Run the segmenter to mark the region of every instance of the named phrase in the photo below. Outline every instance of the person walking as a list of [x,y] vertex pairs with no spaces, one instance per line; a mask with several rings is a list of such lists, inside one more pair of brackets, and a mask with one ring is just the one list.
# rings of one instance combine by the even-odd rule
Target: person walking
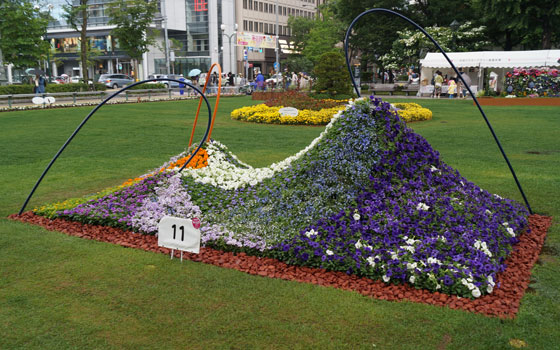
[[436,98],[440,98],[443,82],[443,78],[440,71],[436,71],[436,76],[434,79],[435,84],[434,87],[434,97]]
[[448,83],[448,95],[450,99],[454,98],[455,93],[457,88],[457,85],[454,78],[451,78]]
[[34,91],[34,93],[38,94],[42,94],[45,93],[46,80],[43,76],[37,75],[36,76],[34,82],[35,86]]
[[265,81],[264,77],[260,71],[259,72],[256,78],[256,82],[257,84],[258,90],[263,91],[264,91],[264,85]]

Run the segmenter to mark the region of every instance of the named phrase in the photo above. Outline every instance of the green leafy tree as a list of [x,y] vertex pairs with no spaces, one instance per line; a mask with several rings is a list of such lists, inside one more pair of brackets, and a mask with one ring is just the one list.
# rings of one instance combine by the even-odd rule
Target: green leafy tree
[[87,83],[87,69],[91,61],[90,59],[94,54],[91,53],[91,46],[87,37],[88,11],[87,12],[88,4],[88,0],[79,0],[79,2],[67,0],[67,4],[63,6],[64,11],[63,15],[69,26],[80,34],[80,60],[82,68],[82,79],[84,83]]
[[327,93],[332,96],[335,96],[340,94],[349,95],[351,92],[351,86],[350,79],[348,74],[344,57],[341,52],[331,51],[320,56],[319,63],[315,66],[314,73],[317,78],[314,88],[317,93]]
[[[438,49],[424,34],[417,30],[412,28],[402,30],[398,32],[399,38],[393,42],[393,46],[391,51],[381,57],[384,67],[392,69],[398,69],[405,66],[418,66],[421,53],[430,51],[435,53]],[[445,51],[478,51],[490,45],[485,36],[485,27],[481,26],[475,28],[471,22],[466,22],[455,31],[448,27],[428,27],[424,29],[436,40]]]
[[36,67],[41,60],[45,59],[49,49],[49,43],[41,38],[45,35],[49,20],[48,16],[41,14],[37,8],[35,8],[33,2],[25,0],[19,1],[2,0],[0,7],[2,14],[0,20],[0,49],[5,63],[12,64],[17,68]]
[[342,23],[332,15],[333,13],[328,6],[321,6],[319,9],[320,14],[316,18],[290,17],[288,23],[290,27],[292,35],[292,47],[293,53],[288,56],[287,63],[291,71],[298,71],[313,72],[312,67],[318,63],[322,54],[331,51],[336,51],[341,52],[341,48],[344,35],[344,29]]
[[[354,58],[359,52],[363,67],[370,63],[374,63],[382,67],[383,63],[380,59],[381,56],[391,51],[393,43],[398,37],[398,31],[406,27],[406,23],[402,20],[394,16],[383,13],[374,13],[361,18],[355,25],[349,42],[350,50],[349,55]],[[405,0],[334,0],[328,3],[335,17],[343,23],[345,30],[356,16],[368,9],[377,8],[384,8],[393,10],[408,16],[410,16],[409,1]]]
[[149,26],[153,20],[157,10],[157,1],[153,0],[118,0],[110,4],[109,8],[110,24],[117,25],[112,31],[113,35],[118,38],[120,45],[134,61],[135,70],[138,74],[138,63],[141,59],[143,54],[149,50],[149,45],[155,44],[154,32],[149,30]]
[[527,49],[550,49],[551,47],[560,43],[560,2],[556,0],[542,0],[538,1],[526,0],[473,0],[473,5],[481,17],[483,22],[488,28],[494,43],[501,46],[506,50],[511,50],[517,45],[522,45]]
[[437,26],[442,27],[448,27],[455,20],[461,23],[468,22],[472,22],[476,25],[479,25],[478,19],[479,17],[473,9],[471,1],[457,0],[417,0],[409,4],[410,15],[413,20],[423,27],[433,27]]

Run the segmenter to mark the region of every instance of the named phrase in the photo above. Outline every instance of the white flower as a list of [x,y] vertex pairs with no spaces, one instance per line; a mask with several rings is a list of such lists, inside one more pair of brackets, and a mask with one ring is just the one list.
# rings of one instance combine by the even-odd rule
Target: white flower
[[317,232],[313,229],[311,229],[311,230],[305,233],[305,235],[309,238],[313,238],[319,233]]
[[474,288],[472,291],[472,293],[473,297],[477,298],[481,296],[481,293],[479,289],[478,288]]
[[505,227],[509,227],[509,223],[507,222],[505,222],[501,224]]
[[496,194],[494,194],[495,197],[499,199],[504,199],[502,197]]
[[466,186],[465,185],[463,181],[460,181],[460,183],[462,186]]
[[470,290],[472,290],[476,288],[474,284],[472,283],[468,283],[467,286],[469,289]]
[[487,280],[489,284],[489,285],[494,286],[495,284],[495,283],[492,276],[490,276],[492,275],[488,276]]
[[417,263],[415,262],[413,263],[407,263],[407,269],[412,270],[417,268]]
[[369,256],[371,257],[369,257],[366,259],[369,265],[373,267],[375,267],[375,263],[376,264],[373,257]]
[[488,285],[487,287],[487,291],[489,294],[492,293],[493,289],[493,286],[492,285]]
[[387,283],[388,282],[390,281],[390,277],[389,277],[385,275],[384,274],[382,278],[383,280],[383,281]]
[[485,214],[490,215],[492,215],[492,212],[490,210],[486,209]]
[[326,254],[330,256],[334,255],[334,252],[330,250],[326,250]]
[[416,283],[415,282],[415,276],[410,276],[409,278],[409,282],[412,284]]
[[416,210],[421,210],[425,211],[429,210],[430,207],[427,205],[421,202],[417,204]]
[[354,220],[356,221],[360,220],[361,217],[359,213],[356,211],[353,215]]
[[363,247],[363,246],[360,240],[358,240],[355,244],[356,249],[359,249]]
[[507,227],[507,230],[508,234],[512,236],[513,237],[515,237],[515,233],[513,229],[509,227]]
[[407,239],[406,242],[408,245],[413,245],[415,242],[415,240],[413,239]]

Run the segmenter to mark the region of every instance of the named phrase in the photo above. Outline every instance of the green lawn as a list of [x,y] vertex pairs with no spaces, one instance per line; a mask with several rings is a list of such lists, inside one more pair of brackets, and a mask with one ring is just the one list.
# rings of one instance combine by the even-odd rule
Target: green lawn
[[[560,229],[556,219],[538,264],[534,268],[530,293],[523,298],[520,312],[516,320],[500,320],[449,309],[412,303],[379,301],[350,292],[306,284],[263,278],[199,263],[172,261],[165,256],[77,238],[0,218],[0,349],[325,349],[514,349],[509,343],[513,338],[523,340],[529,349],[553,349],[560,343]],[[184,148],[188,140],[196,106],[194,101],[181,101],[107,106],[94,116],[57,162],[38,190],[28,209],[40,204],[94,192],[140,174],[159,165]],[[535,212],[557,217],[560,212],[560,109],[551,107],[486,107],[486,111],[498,134]],[[28,193],[50,159],[92,107],[0,113],[0,145],[4,151],[0,163],[1,217],[18,211]],[[410,124],[442,154],[445,161],[480,186],[502,196],[521,200],[513,179],[473,102],[454,100],[420,100],[421,104],[435,112],[433,121]],[[222,99],[212,137],[225,144],[244,161],[256,166],[263,166],[282,159],[304,147],[324,129],[320,127],[263,125],[236,122],[229,119],[230,110],[253,102],[248,97]]]

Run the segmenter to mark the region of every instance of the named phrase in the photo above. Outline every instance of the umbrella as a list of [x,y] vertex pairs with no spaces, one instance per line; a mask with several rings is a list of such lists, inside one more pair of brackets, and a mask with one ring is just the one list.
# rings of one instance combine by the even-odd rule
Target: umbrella
[[196,76],[200,74],[201,74],[201,70],[199,69],[192,69],[188,74],[189,77]]
[[32,75],[44,75],[45,73],[44,71],[39,68],[30,68],[25,70],[26,73]]

